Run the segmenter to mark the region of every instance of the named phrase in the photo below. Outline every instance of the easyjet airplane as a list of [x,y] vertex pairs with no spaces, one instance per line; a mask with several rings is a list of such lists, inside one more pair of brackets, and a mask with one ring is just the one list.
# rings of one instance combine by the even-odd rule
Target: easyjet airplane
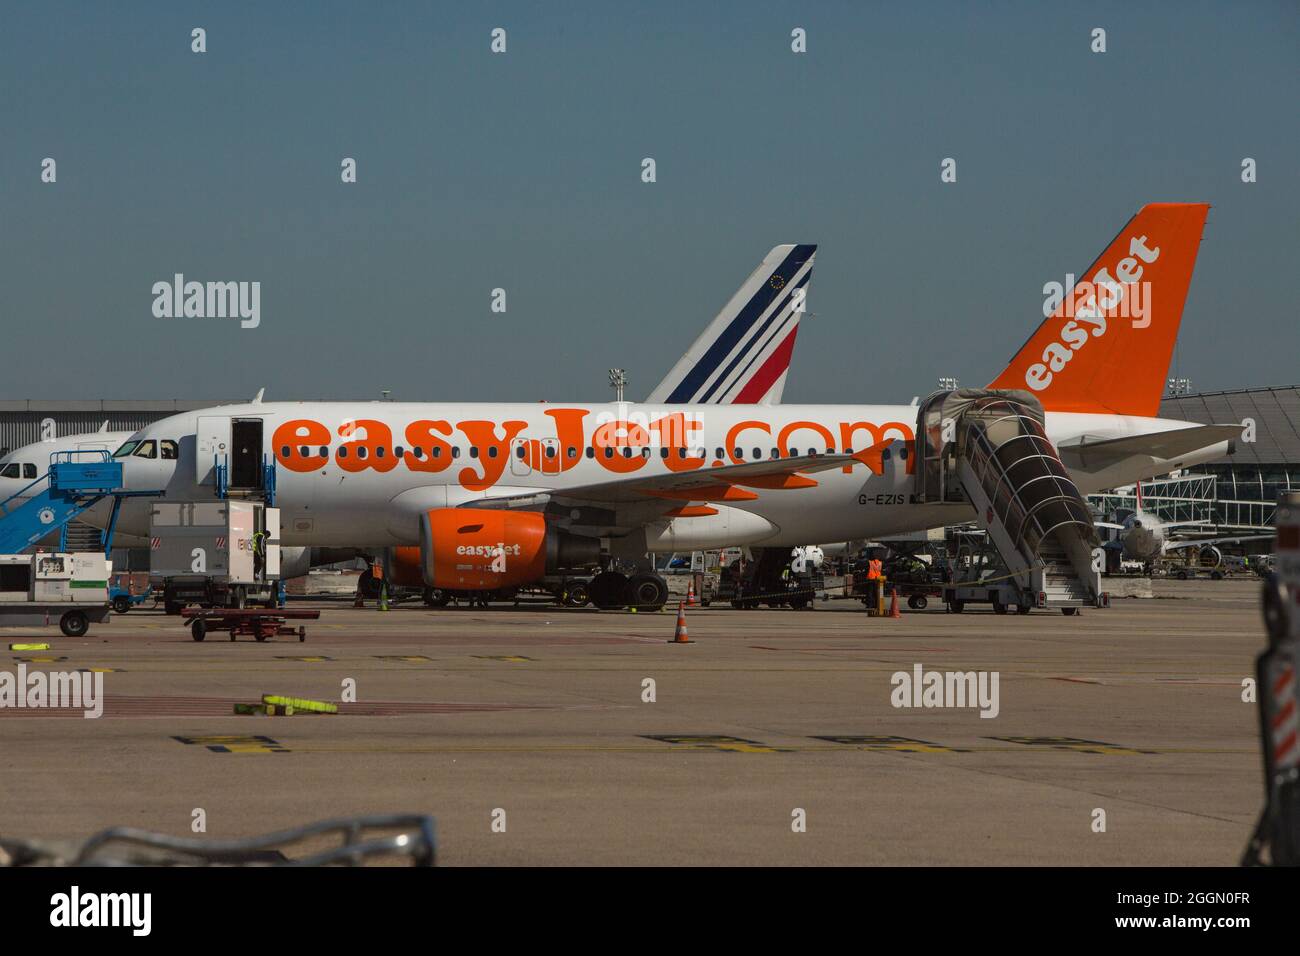
[[[735,357],[759,330],[775,329],[796,308],[811,265],[811,247],[796,246],[670,390],[651,403],[491,404],[347,402],[277,402],[226,406],[174,416],[142,429],[119,452],[131,488],[164,488],[172,501],[211,498],[222,470],[235,493],[262,485],[264,461],[274,463],[284,546],[359,546],[386,554],[390,578],[401,584],[449,590],[501,590],[651,552],[687,551],[733,545],[792,546],[866,538],[971,520],[970,504],[917,500],[918,456],[947,452],[936,430],[924,429],[917,449],[917,415],[931,405],[678,405],[678,395],[697,401],[728,387],[739,366]],[[1155,418],[1209,206],[1177,203],[1148,205],[1129,221],[1055,313],[1041,324],[990,387],[1036,398],[1045,412],[1045,431],[1083,494],[1220,457],[1228,452],[1239,426],[1201,425]],[[609,569],[590,581],[595,604],[661,606],[667,594],[662,580],[647,569],[630,577]],[[132,455],[133,441],[177,441],[177,460],[142,460]],[[148,503],[128,502],[119,526],[129,533],[148,533]]]

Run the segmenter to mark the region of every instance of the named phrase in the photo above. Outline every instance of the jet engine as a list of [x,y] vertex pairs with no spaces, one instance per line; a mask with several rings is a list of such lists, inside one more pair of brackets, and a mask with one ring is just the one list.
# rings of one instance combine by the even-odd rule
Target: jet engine
[[600,540],[548,527],[544,515],[540,512],[446,508],[430,510],[420,517],[420,546],[391,549],[389,579],[397,585],[455,590],[492,590],[524,586],[540,580],[546,574],[598,564],[600,552]]

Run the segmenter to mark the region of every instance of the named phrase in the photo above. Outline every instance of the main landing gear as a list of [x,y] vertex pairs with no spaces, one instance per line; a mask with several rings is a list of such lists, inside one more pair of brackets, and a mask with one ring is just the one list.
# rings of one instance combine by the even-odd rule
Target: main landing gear
[[639,611],[658,611],[668,600],[668,589],[666,581],[656,574],[646,572],[634,574],[631,578],[617,571],[603,571],[592,578],[586,587],[591,603],[600,609],[609,610],[632,607]]

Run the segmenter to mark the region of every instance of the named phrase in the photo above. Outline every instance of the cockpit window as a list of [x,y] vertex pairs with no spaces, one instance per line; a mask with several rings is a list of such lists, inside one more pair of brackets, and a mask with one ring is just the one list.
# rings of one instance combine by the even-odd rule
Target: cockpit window
[[0,472],[0,477],[7,478],[20,478],[20,465],[16,461],[5,466]]
[[126,457],[130,455],[140,443],[134,440],[129,440],[122,445],[114,454],[114,458]]
[[157,459],[157,443],[153,440],[144,440],[139,443],[133,454],[134,457],[139,457],[147,459]]
[[35,463],[23,463],[23,477],[26,479],[37,479],[37,469]]
[[162,440],[160,443],[161,459],[166,460],[176,460],[178,457],[178,449],[177,442],[173,440]]

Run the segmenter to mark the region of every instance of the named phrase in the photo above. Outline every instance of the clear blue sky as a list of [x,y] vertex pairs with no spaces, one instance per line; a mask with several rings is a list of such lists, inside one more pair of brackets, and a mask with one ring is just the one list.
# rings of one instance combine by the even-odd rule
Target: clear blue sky
[[[265,384],[269,399],[376,397],[384,387],[403,400],[603,400],[607,366],[627,367],[635,396],[647,393],[766,251],[779,241],[820,243],[813,288],[786,392],[787,402],[907,401],[946,374],[978,386],[995,376],[1041,318],[1042,284],[1082,270],[1144,201],[1203,200],[1214,203],[1184,319],[1175,369],[1202,389],[1300,381],[1296,259],[1300,246],[1300,5],[1293,2],[746,3],[161,2],[6,3],[0,37],[0,355],[0,398],[212,398],[249,395]],[[242,331],[234,321],[153,318],[151,285],[178,272],[197,280],[260,280],[261,328]],[[342,157],[358,159],[359,183],[340,183]],[[940,184],[939,161],[957,158],[958,183]],[[508,53],[489,53],[489,31],[508,30]],[[190,53],[190,30],[205,27],[209,52]],[[40,161],[57,159],[58,184],[40,183]],[[790,52],[792,28],[807,29],[809,53]],[[1091,28],[1106,28],[1108,53],[1089,51]],[[1241,184],[1240,161],[1256,158],[1259,182]],[[640,161],[656,158],[658,183],[640,182]],[[507,289],[508,312],[489,311],[492,288]]]

